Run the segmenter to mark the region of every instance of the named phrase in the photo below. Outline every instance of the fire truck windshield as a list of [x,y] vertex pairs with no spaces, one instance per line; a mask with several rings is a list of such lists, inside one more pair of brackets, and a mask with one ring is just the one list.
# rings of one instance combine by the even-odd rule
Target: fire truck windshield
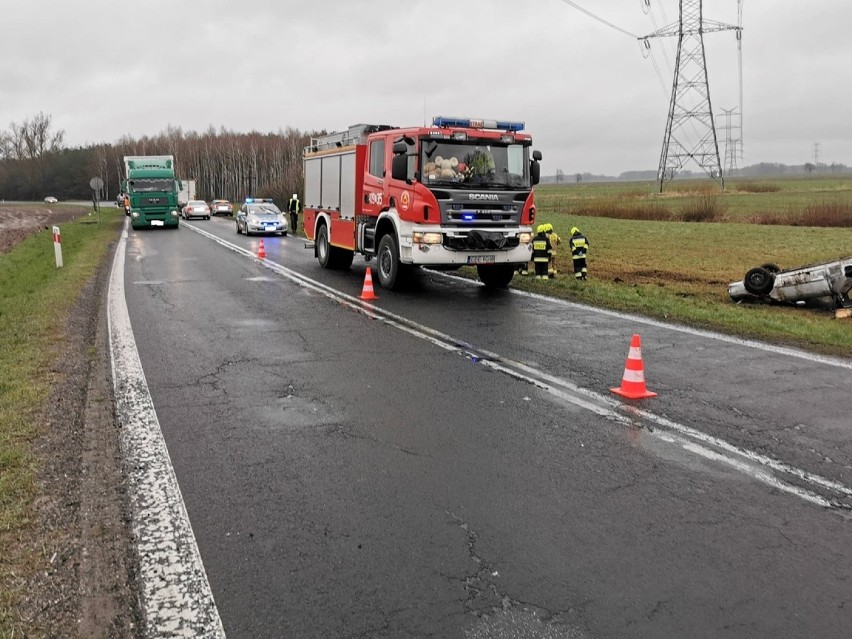
[[175,189],[175,185],[174,180],[164,179],[134,179],[129,182],[130,190],[133,192],[173,192]]
[[443,140],[423,140],[420,161],[422,182],[427,185],[470,185],[479,188],[512,189],[530,187],[528,147],[521,144],[502,144],[498,141],[470,140],[463,141]]

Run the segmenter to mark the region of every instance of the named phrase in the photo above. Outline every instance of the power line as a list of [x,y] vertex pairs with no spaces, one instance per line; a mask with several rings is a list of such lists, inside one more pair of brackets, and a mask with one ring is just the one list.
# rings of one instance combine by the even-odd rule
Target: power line
[[639,37],[596,15],[576,3],[569,0],[562,0],[567,4],[587,15],[597,21],[634,39],[639,39]]
[[[680,0],[679,20],[644,37],[678,37],[677,57],[673,80],[669,112],[658,171],[658,181],[661,192],[666,181],[672,180],[688,160],[694,161],[724,188],[724,177],[711,101],[703,37],[705,33],[727,30],[741,30],[737,27],[704,19],[703,14],[703,0]],[[698,130],[698,141],[694,143],[685,136],[684,128],[687,124]]]
[[[655,30],[650,35],[638,36],[599,16],[571,0],[562,0],[568,5],[606,26],[641,42],[643,58],[650,58],[664,94],[668,89],[650,43],[651,38],[677,37],[676,63],[673,70],[664,44],[661,49],[665,65],[673,76],[669,112],[658,174],[661,192],[665,181],[671,180],[683,167],[685,161],[694,160],[724,187],[724,172],[720,156],[714,116],[711,104],[703,38],[704,33],[735,30],[738,48],[739,111],[731,110],[728,114],[728,139],[732,128],[740,131],[739,139],[732,139],[726,146],[726,167],[730,172],[736,170],[736,156],[742,157],[743,76],[742,71],[742,22],[743,0],[737,0],[737,25],[735,26],[703,18],[703,0],[679,0],[679,20],[659,29],[651,0],[640,0],[644,13],[650,17]],[[656,1],[664,23],[668,23],[662,0]],[[730,126],[730,114],[739,115],[739,126]],[[685,135],[687,128],[691,129],[693,136]],[[698,139],[697,143],[690,142],[689,138]]]

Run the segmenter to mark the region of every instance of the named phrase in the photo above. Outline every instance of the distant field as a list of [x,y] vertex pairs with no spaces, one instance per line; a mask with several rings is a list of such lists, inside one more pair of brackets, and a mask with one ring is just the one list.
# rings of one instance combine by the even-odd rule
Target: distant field
[[[579,301],[766,340],[852,357],[852,320],[836,320],[830,310],[733,303],[727,295],[727,284],[741,279],[748,269],[769,262],[788,268],[852,255],[852,177],[834,178],[824,177],[730,181],[722,194],[711,180],[670,184],[661,195],[653,182],[540,185],[536,190],[537,223],[550,222],[565,241],[572,226],[579,226],[591,242],[589,266],[592,279],[581,284],[572,281],[570,252],[564,243],[557,251],[557,264],[564,278],[542,283],[518,276],[512,284]],[[817,223],[837,226],[797,226],[810,211]],[[710,222],[680,222],[683,211]],[[712,215],[701,217],[708,209]]]
[[831,177],[822,176],[807,178],[728,179],[724,193],[710,179],[669,183],[661,194],[654,182],[633,182],[574,184],[550,184],[537,187],[537,200],[540,206],[548,212],[638,219],[682,219],[684,212],[693,212],[697,208],[715,208],[715,221],[756,223],[764,222],[798,224],[802,215],[822,212],[829,223],[852,227],[852,176]]

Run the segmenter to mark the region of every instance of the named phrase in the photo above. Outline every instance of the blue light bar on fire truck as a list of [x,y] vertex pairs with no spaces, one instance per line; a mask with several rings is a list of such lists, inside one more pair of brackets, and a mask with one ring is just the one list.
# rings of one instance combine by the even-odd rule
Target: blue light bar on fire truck
[[524,130],[524,122],[512,121],[504,121],[464,118],[449,117],[443,116],[437,116],[433,118],[433,125],[439,127],[457,127],[487,129],[502,130],[516,132]]

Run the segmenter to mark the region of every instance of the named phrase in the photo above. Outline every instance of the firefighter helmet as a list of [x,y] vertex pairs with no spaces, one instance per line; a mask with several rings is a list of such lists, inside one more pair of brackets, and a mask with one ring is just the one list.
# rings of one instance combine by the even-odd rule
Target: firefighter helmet
[[544,233],[545,231],[546,225],[544,224],[539,224],[536,229],[536,233]]
[[576,227],[572,227],[571,232],[572,236],[573,235],[580,233],[580,232],[579,228],[575,226]]

